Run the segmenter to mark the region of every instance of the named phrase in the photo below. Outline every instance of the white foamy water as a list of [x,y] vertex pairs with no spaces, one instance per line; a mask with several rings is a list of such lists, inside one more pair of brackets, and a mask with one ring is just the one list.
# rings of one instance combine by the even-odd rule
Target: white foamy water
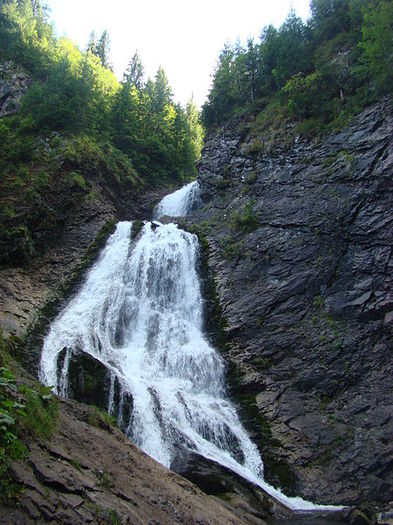
[[193,208],[201,204],[200,195],[200,188],[198,182],[195,181],[188,184],[175,192],[164,197],[159,204],[155,207],[154,214],[154,219],[158,219],[163,216],[178,217],[184,216]]
[[[337,510],[337,507],[316,505],[298,498],[289,498],[263,480],[263,464],[256,445],[251,441],[241,423],[233,404],[225,397],[224,364],[221,357],[207,341],[202,331],[202,298],[196,267],[198,252],[197,236],[181,231],[174,223],[157,227],[148,222],[136,240],[131,240],[132,223],[121,222],[109,240],[98,261],[92,268],[79,292],[54,321],[45,340],[42,353],[40,378],[46,385],[53,385],[56,392],[67,396],[68,364],[73,351],[78,350],[91,355],[105,365],[111,374],[109,412],[114,408],[114,383],[116,377],[121,386],[120,405],[132,396],[132,409],[129,421],[122,421],[128,435],[141,449],[169,468],[179,449],[185,448],[194,451],[227,467],[261,487],[292,510]],[[187,205],[179,204],[177,196],[176,203],[162,205],[163,213],[169,215],[168,209],[187,210]],[[64,348],[68,350],[62,364],[58,366],[58,358]]]

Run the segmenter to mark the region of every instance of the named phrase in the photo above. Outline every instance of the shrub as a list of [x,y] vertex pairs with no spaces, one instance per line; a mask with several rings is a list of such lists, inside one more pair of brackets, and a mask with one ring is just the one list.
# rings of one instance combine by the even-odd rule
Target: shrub
[[259,224],[257,217],[254,211],[254,201],[249,201],[243,208],[240,212],[236,212],[233,216],[232,221],[232,228],[235,230],[240,230],[244,232],[250,232],[258,228]]

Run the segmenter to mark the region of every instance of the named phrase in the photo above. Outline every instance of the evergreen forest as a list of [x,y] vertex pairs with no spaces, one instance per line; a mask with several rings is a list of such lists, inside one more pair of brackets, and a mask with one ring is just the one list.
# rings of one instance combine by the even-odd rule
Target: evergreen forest
[[203,137],[203,129],[199,120],[199,113],[191,98],[185,108],[174,102],[171,87],[161,66],[153,79],[145,79],[143,64],[137,52],[132,56],[122,81],[118,81],[112,70],[110,56],[110,36],[106,30],[98,38],[93,31],[85,50],[80,50],[71,40],[57,37],[48,19],[47,9],[41,0],[3,0],[0,4],[0,80],[7,82],[7,75],[17,75],[18,68],[27,75],[29,87],[21,103],[19,110],[0,119],[0,192],[1,196],[0,241],[2,248],[0,263],[7,264],[24,262],[40,248],[40,225],[58,221],[58,204],[52,196],[64,193],[76,200],[94,198],[86,178],[93,172],[112,179],[125,192],[160,185],[178,185],[195,177],[196,173],[195,162],[200,154]]
[[295,121],[297,131],[304,135],[313,137],[330,130],[341,129],[353,115],[375,100],[392,91],[393,79],[393,3],[389,0],[311,0],[311,18],[305,23],[292,11],[279,29],[269,25],[262,30],[259,43],[249,39],[245,47],[239,43],[226,45],[219,56],[213,76],[211,90],[203,109],[203,122],[208,129],[218,127],[231,118],[248,115],[255,119],[255,127],[261,129],[271,126],[277,127],[288,121]]

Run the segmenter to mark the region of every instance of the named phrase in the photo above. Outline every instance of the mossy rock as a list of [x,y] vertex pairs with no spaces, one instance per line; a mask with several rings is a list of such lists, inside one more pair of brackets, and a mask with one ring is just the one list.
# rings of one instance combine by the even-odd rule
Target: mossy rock
[[[68,371],[68,393],[69,397],[78,401],[96,406],[101,409],[105,410],[108,408],[110,391],[111,379],[109,370],[99,361],[87,353],[77,351],[73,351],[69,362]],[[67,350],[65,348],[59,355],[58,362],[60,371]]]
[[[84,352],[73,349],[68,366],[68,377],[67,394],[71,399],[94,406],[102,411],[107,412],[109,408],[111,385],[111,374],[104,364],[92,356]],[[130,392],[121,392],[121,386],[118,377],[115,376],[113,386],[113,404],[111,408],[111,416],[118,420],[120,427],[125,433],[128,427],[132,416],[133,408],[133,398]],[[57,360],[58,372],[58,376],[60,376],[66,355],[67,349],[63,349],[60,353]]]

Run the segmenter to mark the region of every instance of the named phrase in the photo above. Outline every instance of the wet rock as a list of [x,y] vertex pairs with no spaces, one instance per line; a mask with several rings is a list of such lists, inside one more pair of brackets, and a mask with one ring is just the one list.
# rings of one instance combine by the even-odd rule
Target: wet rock
[[352,525],[372,525],[372,521],[363,511],[356,509],[350,514],[349,523]]
[[233,509],[226,508],[217,500],[213,500],[190,482],[165,468],[139,450],[116,428],[97,422],[97,415],[93,408],[70,401],[59,400],[59,420],[53,435],[44,442],[35,440],[28,443],[28,457],[22,461],[11,461],[12,476],[22,489],[17,501],[8,505],[0,503],[0,524],[8,525],[46,523],[82,525],[88,523],[131,523],[137,525],[152,523],[167,525],[182,523],[193,525],[204,523],[214,525],[255,525],[255,521],[247,519],[244,514],[241,519]]
[[[259,432],[251,425],[252,433],[265,458],[273,457],[289,466],[296,478],[295,491],[304,497],[322,503],[358,504],[365,501],[381,505],[389,501],[393,490],[393,405],[387,393],[393,389],[392,354],[393,196],[393,119],[391,102],[384,100],[363,111],[346,130],[313,144],[301,137],[291,145],[275,144],[274,148],[261,147],[256,154],[248,137],[244,141],[236,124],[228,124],[220,134],[208,140],[199,165],[199,180],[205,205],[191,219],[197,223],[203,221],[209,246],[209,269],[215,276],[216,288],[226,323],[227,346],[224,355],[230,364],[231,395],[242,405],[245,397],[252,398],[264,422]],[[262,134],[257,138],[262,146],[270,139]]]
[[[121,429],[126,433],[129,426],[132,415],[133,407],[133,396],[123,388],[119,381],[118,377],[114,377],[112,382],[111,374],[104,364],[89,354],[76,350],[72,350],[68,363],[68,371],[66,374],[67,397],[80,402],[95,406],[105,412],[110,411],[111,415],[116,418]],[[58,375],[60,380],[67,351],[65,348],[58,356]]]
[[286,517],[291,516],[291,512],[287,510],[278,502],[257,486],[241,477],[229,469],[217,463],[189,450],[183,449],[176,457],[171,464],[171,469],[189,480],[200,488],[204,493],[218,497],[233,504],[236,499],[237,501],[236,507],[258,518],[263,519],[274,517]]
[[[70,398],[83,403],[94,405],[103,410],[108,410],[111,381],[110,373],[106,367],[99,361],[87,353],[77,351],[73,351],[69,360],[67,379],[67,393]],[[60,364],[59,370],[61,373],[61,364],[64,360],[66,348],[59,354],[58,363]]]
[[152,224],[159,226],[163,224],[169,224],[173,222],[174,222],[174,218],[170,217],[166,215],[165,215],[158,218],[158,223],[161,223],[157,225],[157,222],[155,221],[154,220]]

